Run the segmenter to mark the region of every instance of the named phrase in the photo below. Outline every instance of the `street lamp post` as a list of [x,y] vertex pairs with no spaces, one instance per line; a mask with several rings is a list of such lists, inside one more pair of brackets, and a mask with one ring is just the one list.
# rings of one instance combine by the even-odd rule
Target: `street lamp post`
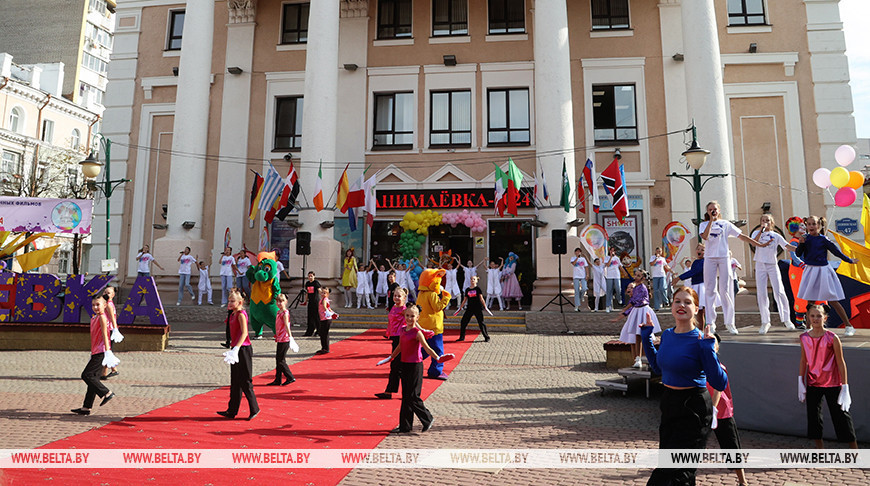
[[700,230],[700,226],[702,219],[700,196],[701,190],[711,179],[728,177],[730,174],[702,174],[699,172],[706,161],[710,151],[700,148],[697,142],[697,132],[694,120],[690,128],[692,132],[692,142],[690,148],[681,154],[686,158],[688,164],[693,170],[693,174],[678,174],[674,171],[666,176],[671,177],[675,177],[683,180],[690,184],[695,195],[695,200],[696,216],[695,223],[698,242],[702,241]]
[[[103,182],[92,181],[91,187],[101,192],[106,198],[106,260],[111,260],[110,241],[110,199],[115,189],[122,184],[131,180],[125,179],[111,180],[111,169],[110,154],[112,142],[102,134],[98,133],[94,135],[94,139],[99,139],[101,144],[105,149],[105,165],[106,169]],[[100,174],[102,165],[92,150],[87,158],[80,163],[84,176],[88,178],[94,179]]]

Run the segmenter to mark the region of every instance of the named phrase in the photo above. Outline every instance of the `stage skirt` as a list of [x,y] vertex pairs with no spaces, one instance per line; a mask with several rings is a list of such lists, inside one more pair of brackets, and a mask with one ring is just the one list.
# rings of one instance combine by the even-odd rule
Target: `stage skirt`
[[642,307],[633,307],[630,312],[624,325],[621,331],[619,341],[626,343],[636,343],[636,336],[641,334],[639,327],[646,324],[648,314],[653,324],[654,333],[660,332],[661,330],[658,320],[652,308],[647,305]]
[[830,265],[819,266],[811,265],[807,265],[804,269],[802,278],[798,292],[798,298],[810,301],[839,301],[845,298],[843,289],[835,271]]

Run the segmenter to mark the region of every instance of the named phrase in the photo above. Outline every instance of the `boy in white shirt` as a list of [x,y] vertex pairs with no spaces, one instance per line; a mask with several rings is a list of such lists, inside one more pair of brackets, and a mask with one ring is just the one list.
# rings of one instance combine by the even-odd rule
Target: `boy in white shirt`
[[574,300],[576,312],[580,312],[580,305],[585,299],[588,288],[587,279],[587,274],[586,269],[588,265],[588,261],[582,255],[581,249],[579,247],[574,249],[574,256],[569,260],[573,267]]

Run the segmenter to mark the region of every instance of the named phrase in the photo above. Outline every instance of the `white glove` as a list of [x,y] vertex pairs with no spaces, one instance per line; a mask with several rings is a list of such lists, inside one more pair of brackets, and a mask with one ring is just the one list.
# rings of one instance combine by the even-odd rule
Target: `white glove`
[[123,341],[124,337],[117,328],[116,328],[112,330],[110,338],[112,342],[119,343]]
[[715,407],[714,409],[714,413],[712,417],[711,430],[713,430],[717,429],[718,425],[718,420],[715,411]]
[[224,362],[231,365],[239,363],[239,357],[238,357],[240,346],[235,346],[230,350],[223,353],[224,358]]
[[115,356],[111,350],[106,350],[104,353],[104,357],[102,363],[102,365],[109,368],[113,368],[117,366],[121,361]]
[[376,366],[379,366],[387,363],[390,361],[390,357],[388,357],[384,359],[377,362]]
[[299,347],[291,335],[289,342],[289,347],[294,353],[299,352]]
[[806,387],[802,376],[798,376],[798,399],[801,403],[805,402],[806,396]]
[[851,404],[851,397],[849,391],[849,386],[850,385],[846,384],[841,385],[841,390],[838,397],[837,402],[841,407],[844,412],[848,412],[850,408]]

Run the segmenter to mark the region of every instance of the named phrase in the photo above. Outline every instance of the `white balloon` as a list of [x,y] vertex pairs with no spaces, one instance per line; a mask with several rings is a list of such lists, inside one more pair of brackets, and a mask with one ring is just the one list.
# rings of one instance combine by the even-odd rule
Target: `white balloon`
[[823,189],[827,188],[831,185],[830,176],[830,170],[824,168],[820,168],[815,171],[814,172],[812,177],[815,184],[819,187]]
[[835,158],[838,164],[843,167],[847,166],[853,162],[856,157],[856,153],[855,149],[851,146],[847,145],[842,145],[836,149],[835,154]]

